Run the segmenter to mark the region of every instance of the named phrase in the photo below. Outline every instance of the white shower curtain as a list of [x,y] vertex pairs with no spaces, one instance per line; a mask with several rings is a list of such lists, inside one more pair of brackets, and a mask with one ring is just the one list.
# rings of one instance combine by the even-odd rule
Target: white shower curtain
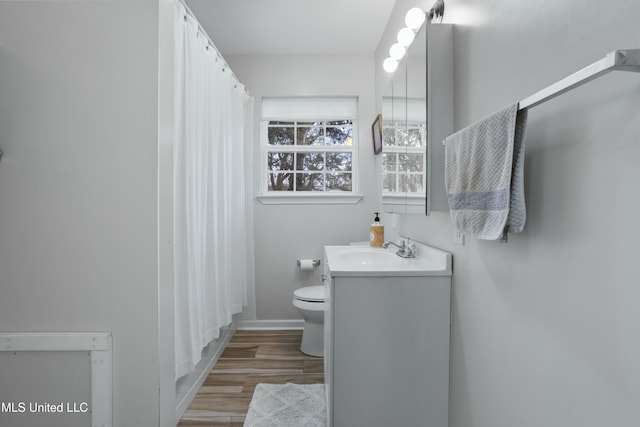
[[246,303],[248,274],[252,261],[248,243],[251,206],[246,199],[245,180],[245,144],[250,136],[252,101],[243,87],[224,66],[224,61],[217,59],[216,48],[208,47],[208,38],[200,32],[197,21],[185,10],[184,5],[176,0],[175,39],[175,103],[176,107],[174,149],[174,234],[176,379],[190,372],[200,360],[202,349],[219,335],[220,328],[231,323],[233,314],[240,312]]

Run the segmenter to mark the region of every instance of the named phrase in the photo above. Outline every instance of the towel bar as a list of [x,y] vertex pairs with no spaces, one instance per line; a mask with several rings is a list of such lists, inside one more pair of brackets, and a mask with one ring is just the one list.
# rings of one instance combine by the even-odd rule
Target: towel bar
[[617,50],[610,53],[602,59],[545,88],[526,98],[520,101],[519,106],[520,110],[533,107],[547,101],[612,71],[623,71],[640,72],[640,49],[631,49],[629,50]]
[[[554,98],[573,89],[591,81],[612,71],[623,71],[640,72],[640,49],[629,49],[625,50],[616,50],[608,54],[600,60],[537,92],[519,102],[519,110],[531,108]],[[443,145],[446,143],[443,139]]]

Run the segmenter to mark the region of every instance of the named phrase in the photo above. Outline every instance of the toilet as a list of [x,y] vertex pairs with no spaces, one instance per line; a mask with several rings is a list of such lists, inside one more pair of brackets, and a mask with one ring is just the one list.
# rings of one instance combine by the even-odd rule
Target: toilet
[[301,347],[301,351],[309,356],[324,357],[324,320],[325,298],[325,290],[324,286],[319,285],[317,286],[307,286],[294,290],[293,304],[304,319],[304,328]]

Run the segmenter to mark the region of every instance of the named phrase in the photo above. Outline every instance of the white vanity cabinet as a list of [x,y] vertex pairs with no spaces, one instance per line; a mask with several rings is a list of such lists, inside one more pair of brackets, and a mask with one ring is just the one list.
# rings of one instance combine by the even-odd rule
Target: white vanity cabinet
[[334,247],[325,247],[327,300],[327,310],[325,314],[325,381],[327,389],[328,427],[385,427],[392,426],[413,427],[448,427],[449,356],[451,273],[451,255],[440,251],[447,263],[443,271],[402,270],[402,261],[398,267],[355,263],[352,268],[339,260],[346,258]]

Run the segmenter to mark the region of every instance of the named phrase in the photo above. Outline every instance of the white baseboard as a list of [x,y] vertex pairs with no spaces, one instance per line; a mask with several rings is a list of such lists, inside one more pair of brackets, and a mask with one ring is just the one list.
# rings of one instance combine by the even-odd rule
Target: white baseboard
[[283,320],[238,320],[237,330],[267,330],[271,329],[276,330],[292,330],[303,329],[304,325],[304,321],[302,319],[296,320],[287,319]]

